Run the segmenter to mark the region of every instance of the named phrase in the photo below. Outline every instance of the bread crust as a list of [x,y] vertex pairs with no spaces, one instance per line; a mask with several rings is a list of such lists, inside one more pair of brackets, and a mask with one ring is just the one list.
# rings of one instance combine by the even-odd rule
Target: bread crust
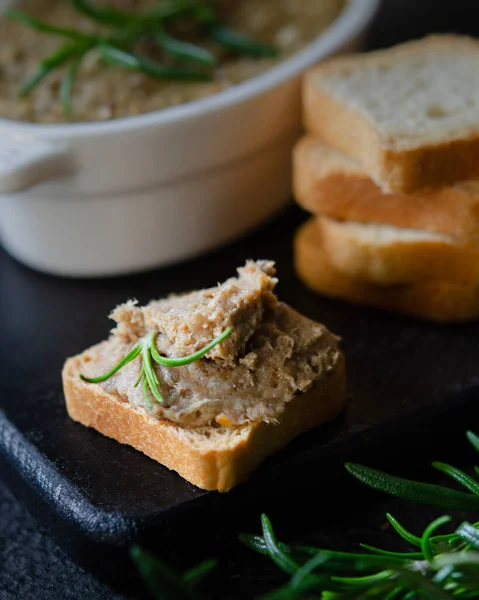
[[404,228],[418,229],[466,238],[479,237],[479,182],[463,182],[455,186],[435,188],[424,188],[409,195],[400,193],[387,194],[370,178],[361,166],[311,136],[305,136],[296,145],[293,156],[294,168],[294,191],[297,202],[305,209],[315,214],[321,213],[336,219],[354,221],[362,223],[379,223]]
[[313,290],[329,297],[342,299],[355,303],[368,305],[398,312],[441,323],[468,321],[479,317],[479,284],[477,280],[452,279],[432,280],[410,285],[381,287],[355,279],[343,274],[333,266],[323,246],[315,219],[311,219],[297,231],[294,244],[295,248],[295,266],[297,274],[304,283]]
[[225,492],[247,479],[253,470],[269,455],[274,453],[298,435],[334,418],[342,409],[346,396],[345,361],[341,354],[333,370],[310,391],[295,398],[287,407],[279,425],[269,425],[263,422],[223,429],[221,434],[213,427],[195,429],[183,427],[166,419],[156,419],[117,396],[110,394],[98,385],[84,382],[79,377],[85,355],[94,351],[95,346],[81,354],[67,359],[62,372],[63,383],[68,413],[73,420],[95,429],[104,435],[131,446],[176,472],[193,484],[203,489]]
[[[381,285],[391,285],[420,282],[425,280],[446,278],[450,277],[479,280],[479,246],[456,241],[452,238],[442,236],[405,240],[398,236],[384,243],[378,243],[358,237],[350,222],[343,222],[320,216],[317,221],[323,246],[332,265],[343,274],[363,281]],[[397,234],[401,233],[402,229],[397,229]]]
[[390,59],[396,55],[405,56],[415,53],[418,47],[428,46],[432,50],[436,47],[446,47],[451,44],[462,44],[477,53],[478,45],[474,39],[451,35],[447,36],[431,36],[422,40],[401,45],[395,48],[365,54],[334,58],[310,70],[303,79],[303,102],[304,124],[307,130],[359,162],[384,191],[410,193],[422,187],[444,185],[450,185],[455,182],[479,177],[479,127],[439,141],[429,142],[419,140],[406,142],[388,139],[365,117],[319,85],[318,76],[338,69],[355,68],[363,64]]

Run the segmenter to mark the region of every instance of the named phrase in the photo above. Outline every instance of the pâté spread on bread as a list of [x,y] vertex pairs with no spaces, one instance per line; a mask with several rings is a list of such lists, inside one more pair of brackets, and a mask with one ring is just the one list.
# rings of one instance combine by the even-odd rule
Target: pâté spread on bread
[[338,338],[321,325],[301,315],[278,299],[274,292],[277,281],[273,262],[249,261],[238,270],[238,275],[215,287],[151,302],[143,307],[132,300],[116,308],[110,316],[117,323],[109,339],[68,360],[65,365],[63,375],[68,411],[73,418],[121,442],[131,444],[201,487],[225,491],[244,480],[261,461],[300,433],[334,417],[343,405],[345,396],[344,359],[338,345]]

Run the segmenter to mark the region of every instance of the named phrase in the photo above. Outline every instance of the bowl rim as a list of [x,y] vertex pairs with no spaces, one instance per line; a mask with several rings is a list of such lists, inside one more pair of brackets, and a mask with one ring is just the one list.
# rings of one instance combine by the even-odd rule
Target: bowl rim
[[347,4],[328,28],[302,50],[259,75],[207,97],[179,105],[142,114],[117,118],[107,121],[49,124],[24,122],[0,117],[0,129],[5,133],[42,135],[51,139],[58,139],[98,134],[105,135],[137,129],[139,130],[197,118],[245,102],[270,91],[312,66],[321,58],[330,56],[339,48],[361,31],[372,20],[381,0],[347,0]]

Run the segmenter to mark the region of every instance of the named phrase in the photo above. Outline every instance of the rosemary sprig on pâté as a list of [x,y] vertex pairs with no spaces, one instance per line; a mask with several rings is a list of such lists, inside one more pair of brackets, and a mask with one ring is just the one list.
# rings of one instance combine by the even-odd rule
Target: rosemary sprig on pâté
[[87,383],[99,383],[107,380],[126,365],[141,355],[142,362],[140,376],[135,384],[135,388],[142,383],[143,392],[146,405],[152,409],[149,392],[157,402],[163,403],[164,399],[159,389],[159,380],[153,365],[153,361],[164,367],[178,367],[190,364],[202,358],[217,345],[227,339],[232,334],[232,330],[229,326],[221,335],[196,352],[190,355],[182,357],[166,357],[161,355],[156,348],[157,331],[152,331],[140,339],[139,343],[127,354],[109,371],[101,376],[93,377],[87,377],[80,373],[80,378]]
[[[207,41],[211,41],[235,54],[259,58],[277,56],[276,47],[253,39],[222,24],[213,0],[160,0],[147,12],[127,12],[112,8],[102,7],[88,0],[68,0],[80,14],[101,25],[103,31],[97,34],[50,24],[17,9],[7,9],[3,14],[8,18],[21,23],[35,30],[64,39],[65,43],[54,52],[41,60],[37,69],[29,76],[20,89],[20,96],[25,97],[54,70],[69,65],[60,85],[60,100],[65,117],[71,113],[71,102],[73,86],[76,75],[85,57],[92,52],[98,53],[105,64],[115,65],[125,69],[139,71],[153,78],[173,80],[207,81],[212,79],[214,66],[218,63],[215,55],[207,49],[175,37],[170,33],[178,22],[194,24]],[[139,54],[135,49],[140,41],[153,43],[169,61],[165,64]]]

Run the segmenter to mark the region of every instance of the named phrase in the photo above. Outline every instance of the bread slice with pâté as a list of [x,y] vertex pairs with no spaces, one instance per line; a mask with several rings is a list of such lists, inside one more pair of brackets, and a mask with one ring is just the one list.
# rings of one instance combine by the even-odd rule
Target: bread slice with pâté
[[[131,301],[117,308],[111,316],[118,322],[109,339],[66,361],[63,371],[63,381],[68,413],[75,420],[105,435],[139,450],[203,489],[225,492],[246,479],[261,462],[301,433],[334,418],[345,402],[345,362],[336,337],[323,326],[303,316],[279,301],[273,291],[276,281],[273,263],[265,261],[250,262],[232,278],[214,288],[167,298],[142,307]],[[126,355],[130,360],[111,373]]]

